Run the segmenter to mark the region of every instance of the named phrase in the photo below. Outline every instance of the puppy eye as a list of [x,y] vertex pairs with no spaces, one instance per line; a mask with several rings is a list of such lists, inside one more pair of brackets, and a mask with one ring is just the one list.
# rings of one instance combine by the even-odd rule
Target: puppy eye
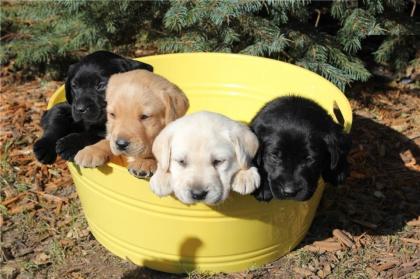
[[313,158],[309,156],[307,157],[306,157],[304,161],[309,164],[314,162],[314,158]]
[[115,118],[115,114],[111,112],[107,113],[109,114],[110,118],[114,119]]
[[212,165],[215,167],[217,167],[221,165],[225,160],[214,159],[212,162]]
[[176,160],[176,161],[180,166],[185,167],[186,167],[187,164],[185,160]]
[[95,85],[96,90],[101,91],[106,89],[106,84],[105,82],[101,82],[97,84],[96,83],[96,87]]
[[143,114],[141,115],[140,115],[139,119],[142,120],[143,120],[147,119],[151,116]]
[[270,160],[277,163],[281,161],[280,160],[276,155],[271,155],[270,158]]

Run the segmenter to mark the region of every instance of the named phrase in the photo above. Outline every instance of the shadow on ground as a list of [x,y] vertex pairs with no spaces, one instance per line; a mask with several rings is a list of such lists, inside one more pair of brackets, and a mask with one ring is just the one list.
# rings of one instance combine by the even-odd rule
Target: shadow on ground
[[[185,240],[180,247],[179,251],[180,259],[179,261],[168,261],[154,260],[156,261],[149,260],[144,263],[145,266],[154,267],[164,266],[179,269],[185,270],[185,273],[193,271],[195,267],[195,263],[194,259],[197,252],[203,244],[201,240],[194,237],[192,237]],[[152,278],[160,279],[160,278],[164,279],[179,278],[185,277],[183,275],[171,274],[163,272],[155,271],[151,269],[142,267],[139,267],[126,273],[122,277],[122,279]]]
[[402,134],[384,125],[359,115],[355,115],[352,129],[353,145],[350,157],[352,175],[347,181],[345,186],[335,188],[328,186],[312,226],[302,245],[330,237],[333,229],[340,228],[356,236],[366,231],[371,235],[388,235],[401,231],[408,221],[420,215],[420,173],[410,166],[409,160],[414,157],[419,162],[420,151],[418,146],[413,141]]
[[[371,235],[390,235],[402,230],[408,221],[420,215],[420,173],[411,166],[409,160],[413,158],[419,161],[420,149],[413,141],[395,130],[389,127],[359,115],[355,115],[352,129],[353,147],[349,157],[351,164],[351,175],[344,186],[336,187],[327,187],[312,226],[301,246],[331,237],[332,230],[338,228],[346,231],[354,235],[359,235],[366,231]],[[182,278],[186,275],[177,275],[154,271],[147,268],[139,267],[126,273],[122,278],[126,279],[143,278]],[[156,262],[149,262],[147,266],[155,266]],[[188,261],[193,263],[193,258],[189,257]]]

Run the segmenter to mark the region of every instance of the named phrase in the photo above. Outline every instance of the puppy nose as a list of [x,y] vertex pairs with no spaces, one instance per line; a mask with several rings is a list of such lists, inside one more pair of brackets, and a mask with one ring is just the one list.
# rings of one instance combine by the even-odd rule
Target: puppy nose
[[194,200],[204,200],[208,192],[201,189],[192,189],[191,191],[191,195]]
[[286,197],[292,197],[296,195],[298,193],[300,189],[297,189],[299,188],[292,186],[294,185],[286,184],[283,188],[283,192]]
[[115,143],[116,143],[118,149],[121,150],[125,150],[128,146],[130,143],[129,141],[122,139],[117,139]]
[[80,113],[84,113],[86,112],[88,107],[86,105],[82,104],[77,104],[75,108],[76,108],[76,111]]

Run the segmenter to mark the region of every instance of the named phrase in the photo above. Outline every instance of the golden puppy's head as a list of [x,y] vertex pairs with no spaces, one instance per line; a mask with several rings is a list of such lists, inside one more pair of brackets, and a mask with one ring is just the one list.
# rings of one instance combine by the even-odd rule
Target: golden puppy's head
[[155,138],[158,134],[168,123],[185,114],[189,105],[188,100],[183,92],[174,84],[162,77],[158,75],[145,70],[136,70],[128,72],[112,75],[109,81],[106,92],[107,110],[107,138],[110,142],[112,152],[116,155],[122,154],[131,157],[148,157],[152,155],[151,147]]

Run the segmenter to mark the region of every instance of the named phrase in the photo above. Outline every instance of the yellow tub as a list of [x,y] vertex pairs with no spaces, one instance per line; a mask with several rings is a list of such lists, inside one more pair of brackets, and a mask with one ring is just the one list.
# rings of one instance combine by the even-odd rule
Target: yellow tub
[[[250,196],[242,196],[232,193],[228,200],[218,206],[209,206],[202,204],[184,205],[173,197],[158,198],[151,192],[147,181],[137,179],[129,174],[125,168],[113,162],[96,169],[79,168],[70,162],[69,167],[80,198],[85,215],[91,230],[96,239],[114,254],[137,264],[161,271],[180,273],[194,270],[218,272],[230,272],[244,270],[271,262],[286,254],[302,240],[310,226],[323,191],[324,186],[322,180],[313,198],[307,202],[285,201],[273,201],[269,203],[260,203]],[[346,131],[350,129],[352,118],[351,108],[348,101],[339,89],[323,78],[303,68],[269,59],[234,54],[194,53],[151,56],[137,60],[152,64],[156,73],[164,76],[184,90],[190,101],[190,112],[208,110],[222,113],[236,120],[248,122],[265,103],[278,96],[291,93],[314,99],[331,113],[335,100],[344,115]],[[64,100],[64,87],[60,87],[50,100],[49,107]]]

